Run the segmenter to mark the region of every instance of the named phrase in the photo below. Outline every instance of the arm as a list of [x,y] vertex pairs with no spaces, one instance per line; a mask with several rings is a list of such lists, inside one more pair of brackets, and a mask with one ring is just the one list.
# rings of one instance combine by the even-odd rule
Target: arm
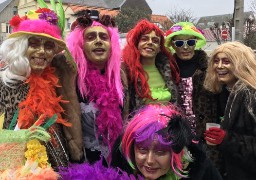
[[52,63],[53,66],[56,67],[56,73],[59,77],[59,81],[62,87],[58,88],[57,91],[59,95],[62,95],[63,99],[68,101],[68,103],[61,104],[64,109],[65,109],[65,113],[63,115],[64,118],[68,120],[68,122],[72,123],[72,127],[63,127],[64,132],[66,141],[67,141],[68,150],[70,154],[72,162],[73,161],[80,161],[83,157],[83,143],[82,139],[81,116],[81,112],[76,91],[76,70],[73,63],[66,59],[67,58],[63,55],[57,55],[54,59]]

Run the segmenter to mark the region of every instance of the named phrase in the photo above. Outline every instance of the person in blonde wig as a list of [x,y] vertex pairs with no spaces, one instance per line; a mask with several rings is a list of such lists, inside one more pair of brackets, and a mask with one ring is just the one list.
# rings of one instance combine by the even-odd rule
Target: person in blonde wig
[[[256,173],[254,169],[256,165],[256,84],[256,58],[252,49],[239,42],[228,42],[217,47],[213,52],[210,59],[208,69],[204,83],[205,88],[214,93],[218,93],[219,101],[227,101],[224,107],[222,102],[219,107],[222,107],[224,114],[221,124],[221,128],[211,128],[205,132],[205,139],[210,142],[216,145],[222,154],[225,163],[225,167],[227,174],[227,179],[237,180],[238,179],[255,179]],[[226,90],[229,92],[227,97],[222,95]]]

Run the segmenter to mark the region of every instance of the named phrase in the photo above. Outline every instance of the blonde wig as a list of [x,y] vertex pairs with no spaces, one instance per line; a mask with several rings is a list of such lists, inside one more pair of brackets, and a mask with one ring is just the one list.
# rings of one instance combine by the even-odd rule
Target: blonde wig
[[219,46],[213,51],[209,61],[206,77],[204,83],[204,87],[208,90],[214,93],[218,93],[220,92],[222,88],[223,83],[222,85],[218,80],[216,72],[214,68],[214,60],[217,54],[220,53],[225,53],[232,64],[233,64],[234,68],[233,75],[237,78],[240,83],[236,84],[240,86],[235,90],[240,90],[248,87],[252,88],[256,90],[256,57],[252,49],[243,44],[239,42],[228,42]]

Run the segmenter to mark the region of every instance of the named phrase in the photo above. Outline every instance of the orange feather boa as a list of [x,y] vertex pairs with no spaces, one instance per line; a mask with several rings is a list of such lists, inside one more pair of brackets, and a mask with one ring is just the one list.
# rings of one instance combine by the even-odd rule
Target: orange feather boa
[[72,125],[60,116],[64,111],[60,104],[61,103],[67,103],[67,101],[63,100],[61,96],[57,96],[55,88],[60,87],[58,84],[58,79],[54,73],[55,69],[51,67],[47,67],[41,75],[32,73],[26,82],[30,87],[28,94],[26,99],[19,104],[20,112],[19,110],[18,124],[19,128],[23,128],[22,129],[31,127],[39,117],[43,115],[44,118],[51,117],[56,113],[58,117],[56,122],[62,124],[66,126],[70,126]]

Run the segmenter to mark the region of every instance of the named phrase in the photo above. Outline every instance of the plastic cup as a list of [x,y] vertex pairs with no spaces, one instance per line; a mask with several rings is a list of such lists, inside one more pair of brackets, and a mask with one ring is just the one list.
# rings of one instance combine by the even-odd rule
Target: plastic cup
[[[220,128],[220,124],[214,123],[206,123],[206,130],[210,130],[208,129],[214,127],[216,128]],[[217,145],[212,143],[211,143],[207,141],[206,142],[207,144],[213,146]]]

